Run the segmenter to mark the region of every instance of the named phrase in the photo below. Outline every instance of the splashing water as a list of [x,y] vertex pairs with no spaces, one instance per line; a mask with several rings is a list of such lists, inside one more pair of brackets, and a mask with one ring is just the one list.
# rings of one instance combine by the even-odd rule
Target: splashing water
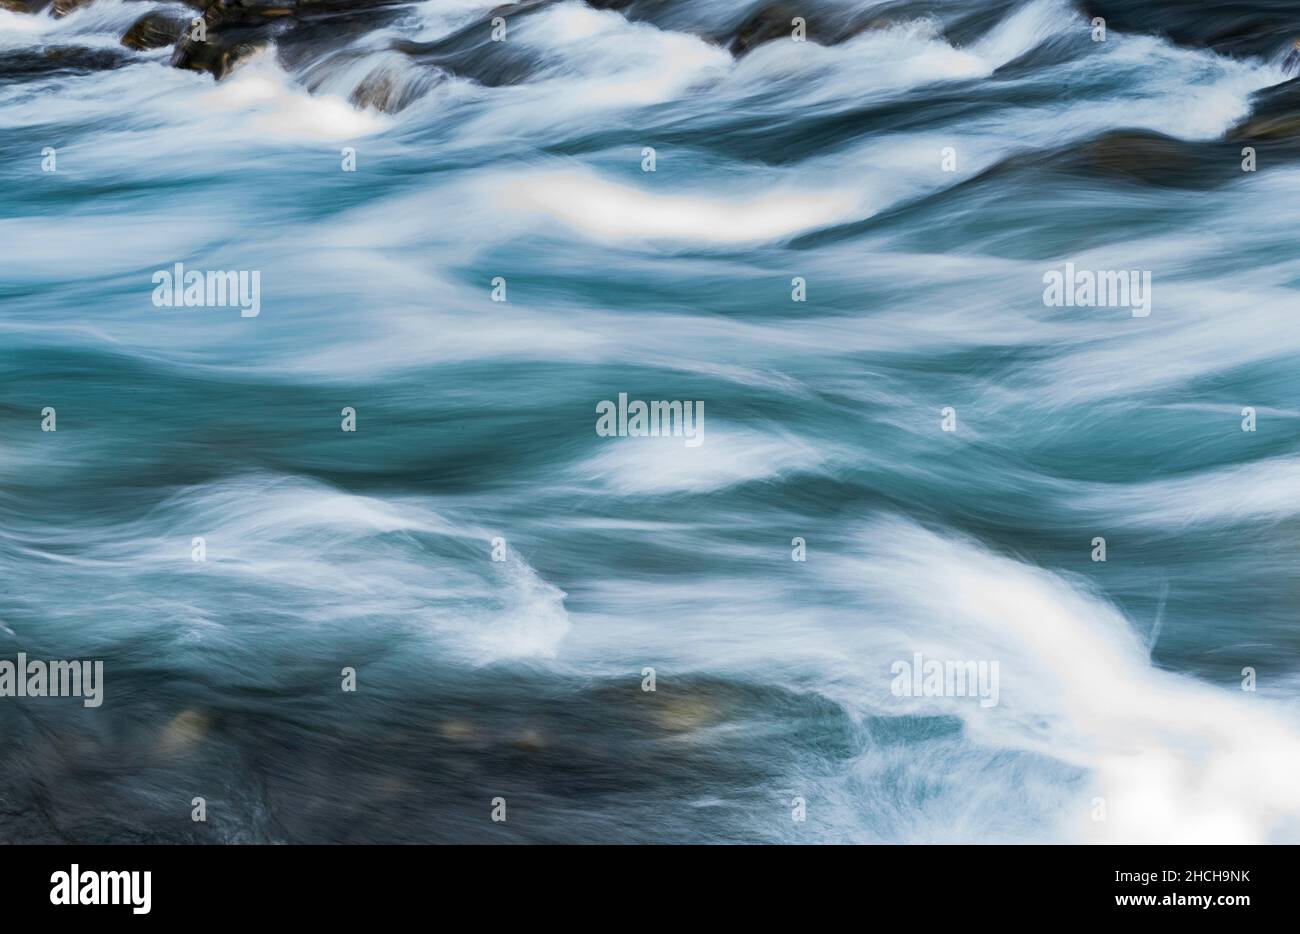
[[[1260,170],[1243,173],[1239,128],[1287,78],[1283,57],[1300,25],[1262,1],[1277,41],[1247,48],[1192,41],[1196,13],[1132,3],[1097,43],[1087,16],[1067,2],[813,3],[811,41],[747,42],[760,5],[711,1],[517,4],[504,43],[487,39],[494,0],[425,0],[330,37],[278,32],[221,78],[170,66],[171,48],[129,51],[119,39],[144,13],[184,14],[177,5],[97,0],[62,17],[0,11],[0,302],[0,657],[104,658],[104,705],[0,697],[0,824],[7,840],[234,841],[1294,842],[1300,838],[1300,637],[1297,633],[1297,306],[1300,155],[1288,141],[1260,143]],[[597,435],[595,404],[624,392],[634,399],[706,401],[705,442]],[[174,266],[260,272],[262,312],[152,304],[153,274]],[[1069,261],[1082,269],[1152,271],[1153,309],[1044,305],[1043,275]],[[891,664],[915,657],[998,661],[1000,700],[891,692]],[[220,802],[209,829],[195,830],[181,786]],[[491,795],[505,795],[519,817],[487,822]],[[790,820],[791,797],[807,799],[808,820]]]

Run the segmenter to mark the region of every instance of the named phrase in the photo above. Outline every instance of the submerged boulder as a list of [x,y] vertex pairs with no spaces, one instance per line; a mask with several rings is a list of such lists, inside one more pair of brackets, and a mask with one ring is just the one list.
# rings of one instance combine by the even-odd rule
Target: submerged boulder
[[392,49],[405,55],[418,64],[490,87],[512,85],[525,80],[543,65],[520,43],[493,40],[494,20],[498,17],[505,19],[507,31],[516,28],[521,21],[558,1],[556,0],[527,0],[521,3],[497,7],[452,34],[430,42],[400,40],[393,43]]
[[179,15],[156,11],[145,14],[135,21],[121,39],[122,46],[138,50],[147,50],[169,46],[178,41],[189,21]]
[[1172,184],[1199,169],[1198,148],[1195,144],[1154,132],[1136,131],[1118,131],[1104,134],[1079,146],[1078,165],[1094,174],[1124,176],[1151,184]]
[[330,52],[344,49],[360,37],[390,24],[401,15],[402,9],[395,0],[385,0],[352,7],[338,6],[298,7],[291,16],[284,20],[276,35],[277,57],[288,70],[298,70],[320,61]]
[[345,46],[359,35],[392,22],[400,13],[402,0],[277,0],[197,0],[203,2],[202,37],[197,39],[192,30],[185,30],[173,54],[172,65],[179,68],[208,72],[219,80],[227,75],[243,59],[274,42],[281,60],[289,67],[298,66],[329,51]]
[[1252,115],[1228,133],[1227,139],[1237,141],[1284,141],[1300,143],[1300,77],[1256,93],[1252,101],[1253,106]]
[[117,50],[76,46],[57,46],[33,50],[27,49],[0,51],[0,78],[8,80],[18,80],[62,74],[86,74],[119,68],[131,61],[128,54]]
[[1222,53],[1238,55],[1274,55],[1300,33],[1300,4],[1290,3],[1265,4],[1254,0],[1219,0],[1213,4],[1201,0],[1166,0],[1160,3],[1136,3],[1131,0],[1080,0],[1079,8],[1087,18],[1100,17],[1105,19],[1108,29],[1124,32],[1160,35],[1180,45],[1209,48]]
[[242,33],[222,35],[219,41],[210,36],[208,41],[200,41],[185,37],[175,48],[171,61],[173,67],[210,73],[219,80],[227,75],[235,65],[265,47],[267,39]]
[[52,15],[56,18],[61,18],[82,7],[90,4],[94,0],[54,0],[52,10]]
[[[1010,176],[1019,187],[1052,187],[1061,174],[1093,184],[1114,182],[1187,190],[1208,190],[1231,182],[1241,177],[1239,147],[1223,141],[1188,141],[1145,130],[1122,130],[1107,132],[1080,143],[1072,142],[1052,149],[1014,154],[1000,161],[958,187],[970,190],[991,182],[1005,186]],[[945,198],[948,194],[940,193],[936,197]]]
[[403,71],[388,65],[380,65],[368,73],[351,93],[349,100],[355,106],[361,109],[370,108],[382,113],[395,113],[405,108],[421,96],[435,80],[434,76],[425,70]]
[[173,756],[191,753],[200,746],[213,726],[213,717],[207,712],[197,709],[186,709],[174,716],[164,727],[158,737],[156,748],[159,753],[166,756]]
[[762,44],[776,39],[793,35],[795,14],[793,9],[783,4],[773,4],[764,7],[751,16],[741,25],[729,44],[728,49],[733,56],[740,57]]
[[50,0],[0,0],[0,10],[5,10],[11,12],[33,14],[41,11],[50,5]]
[[733,56],[739,59],[761,45],[779,39],[794,40],[796,28],[800,29],[803,40],[826,46],[837,45],[867,31],[887,28],[894,23],[888,17],[866,16],[833,8],[810,10],[802,6],[791,6],[784,3],[773,3],[762,7],[743,21],[729,40],[722,40]]
[[1293,44],[1291,51],[1287,54],[1283,61],[1282,67],[1284,74],[1291,75],[1300,75],[1300,39],[1297,39]]

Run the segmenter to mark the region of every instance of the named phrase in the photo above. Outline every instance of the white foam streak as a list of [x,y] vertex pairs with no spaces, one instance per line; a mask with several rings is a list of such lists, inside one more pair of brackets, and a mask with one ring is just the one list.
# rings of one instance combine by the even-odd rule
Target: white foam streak
[[[193,626],[195,638],[234,638],[242,607],[256,606],[302,632],[302,638],[316,640],[318,629],[385,626],[436,641],[444,654],[475,666],[511,659],[554,659],[570,627],[562,592],[546,582],[511,548],[503,562],[490,560],[492,531],[442,517],[419,498],[380,498],[347,493],[317,482],[277,476],[254,476],[186,488],[139,520],[100,532],[80,553],[80,565],[96,574],[113,574],[119,589],[110,602],[115,621],[112,637],[129,639],[137,630]],[[191,574],[219,580],[213,588],[185,588],[183,598],[150,580],[161,572],[181,581]],[[82,545],[85,529],[32,531],[46,544]],[[84,611],[72,595],[60,610],[75,620]],[[193,561],[194,536],[204,538],[205,561]]]
[[499,183],[501,208],[528,211],[559,221],[584,234],[606,240],[639,241],[669,240],[719,244],[737,244],[779,239],[861,216],[860,200],[849,192],[777,191],[756,195],[728,197],[655,193],[600,178],[592,172],[528,173]]
[[795,471],[816,469],[827,455],[813,445],[786,433],[767,433],[710,423],[706,416],[703,444],[688,448],[680,437],[615,437],[599,439],[601,451],[578,467],[578,474],[584,482],[597,482],[622,495],[657,495],[679,493],[700,493],[718,490],[741,483],[775,478]]
[[[1065,833],[1085,840],[1127,843],[1263,843],[1300,824],[1300,787],[1292,779],[1300,765],[1300,731],[1287,709],[1240,691],[1235,682],[1219,688],[1150,667],[1144,645],[1111,605],[1055,575],[985,551],[972,544],[898,523],[875,529],[876,556],[863,570],[896,613],[897,623],[909,632],[902,645],[940,658],[998,659],[1001,670],[1001,704],[989,710],[957,699],[940,700],[939,706],[962,717],[975,740],[1038,752],[1086,768],[1093,777],[1066,809]],[[1106,799],[1106,821],[1092,821],[1093,796]]]
[[[1171,529],[1230,523],[1275,522],[1300,515],[1300,459],[1293,457],[1278,457],[1256,462],[1229,466],[1183,478],[1092,489],[1084,498],[1084,505],[1105,515],[1108,525]],[[1234,413],[1225,416],[1225,423],[1231,425],[1238,416]]]
[[246,119],[248,129],[268,137],[280,139],[341,141],[374,134],[389,124],[389,119],[371,110],[358,110],[342,97],[330,95],[311,95],[293,84],[268,51],[263,51],[238,65],[231,76],[213,86],[200,100],[200,106],[209,111],[235,113]]

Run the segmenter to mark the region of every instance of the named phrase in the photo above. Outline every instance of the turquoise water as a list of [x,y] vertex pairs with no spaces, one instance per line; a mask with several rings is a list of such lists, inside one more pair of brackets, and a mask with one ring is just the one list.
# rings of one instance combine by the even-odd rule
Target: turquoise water
[[[1201,46],[1144,21],[1094,42],[1088,17],[1067,2],[886,4],[893,23],[830,46],[777,39],[738,58],[708,39],[733,33],[745,10],[712,0],[597,10],[574,0],[529,9],[473,76],[447,75],[391,51],[395,41],[431,43],[481,22],[492,3],[426,0],[338,48],[254,55],[222,80],[169,67],[170,50],[122,52],[118,68],[18,72],[20,57],[63,46],[106,51],[151,3],[98,0],[65,18],[0,12],[0,625],[0,658],[104,659],[104,702],[0,697],[0,833],[17,841],[1294,842],[1300,835],[1300,633],[1297,627],[1299,164],[1289,143],[1258,145],[1258,171],[1244,172],[1235,128],[1287,74],[1288,29],[1248,47]],[[704,402],[703,440],[598,436],[597,404],[627,398]],[[898,697],[890,667],[912,657],[998,662],[998,704],[967,696]],[[174,267],[259,273],[260,309],[155,306],[154,274]],[[1150,272],[1151,308],[1045,306],[1044,275],[1065,268]],[[356,109],[347,96],[380,65],[416,97],[398,113]],[[193,797],[206,798],[208,821],[191,820]]]

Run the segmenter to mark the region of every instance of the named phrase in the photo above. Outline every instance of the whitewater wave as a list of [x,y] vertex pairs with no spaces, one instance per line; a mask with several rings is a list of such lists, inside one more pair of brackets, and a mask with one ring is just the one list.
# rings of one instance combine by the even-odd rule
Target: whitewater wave
[[[62,19],[0,12],[0,49],[41,76],[0,87],[0,162],[16,173],[0,216],[1,418],[0,561],[0,633],[9,647],[108,657],[116,671],[102,721],[83,735],[34,711],[17,762],[58,763],[47,736],[73,736],[88,749],[119,732],[153,756],[211,765],[250,839],[333,839],[309,797],[350,818],[361,788],[376,839],[480,833],[481,800],[446,825],[384,820],[447,774],[536,782],[536,819],[491,830],[511,838],[928,841],[1281,842],[1300,836],[1294,562],[1286,562],[1296,512],[1294,164],[1286,147],[1260,149],[1259,172],[1240,172],[1241,147],[1224,139],[1259,90],[1282,82],[1281,63],[1115,31],[1099,44],[1072,3],[1010,3],[999,20],[975,2],[888,10],[836,45],[776,38],[734,55],[726,47],[751,12],[721,3],[634,3],[616,12],[567,1],[514,11],[499,70],[486,75],[430,47],[487,21],[489,0],[428,0],[350,37],[266,47],[219,81],[118,45],[131,20],[162,5],[98,0]],[[172,265],[261,271],[263,313],[153,307],[151,273]],[[594,404],[619,393],[704,401],[704,439],[596,437]],[[1152,271],[1153,312],[1046,306],[1042,274],[1070,260],[1080,269]],[[917,654],[1000,663],[999,702],[893,696],[891,664]],[[40,56],[70,46],[117,49],[108,71],[66,75]],[[597,776],[613,790],[597,803],[563,797]],[[362,692],[339,700],[342,668],[358,669]],[[786,821],[791,795],[808,797],[807,825]],[[338,431],[342,405],[360,410],[357,433]],[[1110,538],[1109,562],[1088,558],[1094,534]],[[1257,694],[1240,690],[1245,666],[1263,674]],[[58,171],[40,171],[44,147],[58,149]],[[1257,432],[1238,427],[1245,406],[1259,413]]]
[[[1052,574],[987,551],[967,541],[893,523],[872,531],[878,555],[863,567],[898,627],[909,634],[901,646],[936,658],[997,659],[1001,667],[1001,702],[991,710],[952,699],[908,701],[917,706],[936,706],[962,719],[973,741],[1033,751],[1085,768],[1091,777],[1063,816],[1066,832],[1081,840],[1124,843],[1180,842],[1254,843],[1279,842],[1300,827],[1300,791],[1289,778],[1300,765],[1300,728],[1291,709],[1241,691],[1239,682],[1215,686],[1151,667],[1147,647],[1121,615],[1097,594]],[[1105,820],[1096,819],[1094,797],[1104,798]]]
[[562,592],[546,582],[509,546],[493,561],[493,531],[447,520],[423,503],[350,494],[316,482],[287,477],[251,476],[183,489],[136,519],[89,529],[48,524],[12,529],[5,547],[12,555],[53,562],[52,574],[108,574],[116,578],[115,593],[73,592],[45,621],[51,633],[77,628],[87,619],[109,613],[115,625],[87,640],[104,653],[163,630],[172,640],[196,640],[215,654],[191,660],[203,668],[234,664],[233,657],[255,650],[248,639],[281,652],[300,638],[316,652],[329,652],[330,634],[355,628],[432,637],[444,651],[477,666],[505,660],[554,658],[570,626]]
[[560,221],[590,237],[608,241],[646,241],[671,240],[721,244],[738,244],[777,239],[856,218],[860,208],[847,193],[780,191],[749,198],[725,198],[653,193],[604,180],[589,173],[529,173],[499,183],[501,207],[536,211],[549,219]]
[[701,430],[702,443],[696,447],[687,446],[681,437],[637,437],[605,439],[603,450],[577,468],[583,482],[598,482],[623,495],[646,495],[680,493],[703,493],[742,483],[771,479],[799,471],[815,471],[827,456],[815,446],[788,434],[756,431],[709,423],[707,431]]

